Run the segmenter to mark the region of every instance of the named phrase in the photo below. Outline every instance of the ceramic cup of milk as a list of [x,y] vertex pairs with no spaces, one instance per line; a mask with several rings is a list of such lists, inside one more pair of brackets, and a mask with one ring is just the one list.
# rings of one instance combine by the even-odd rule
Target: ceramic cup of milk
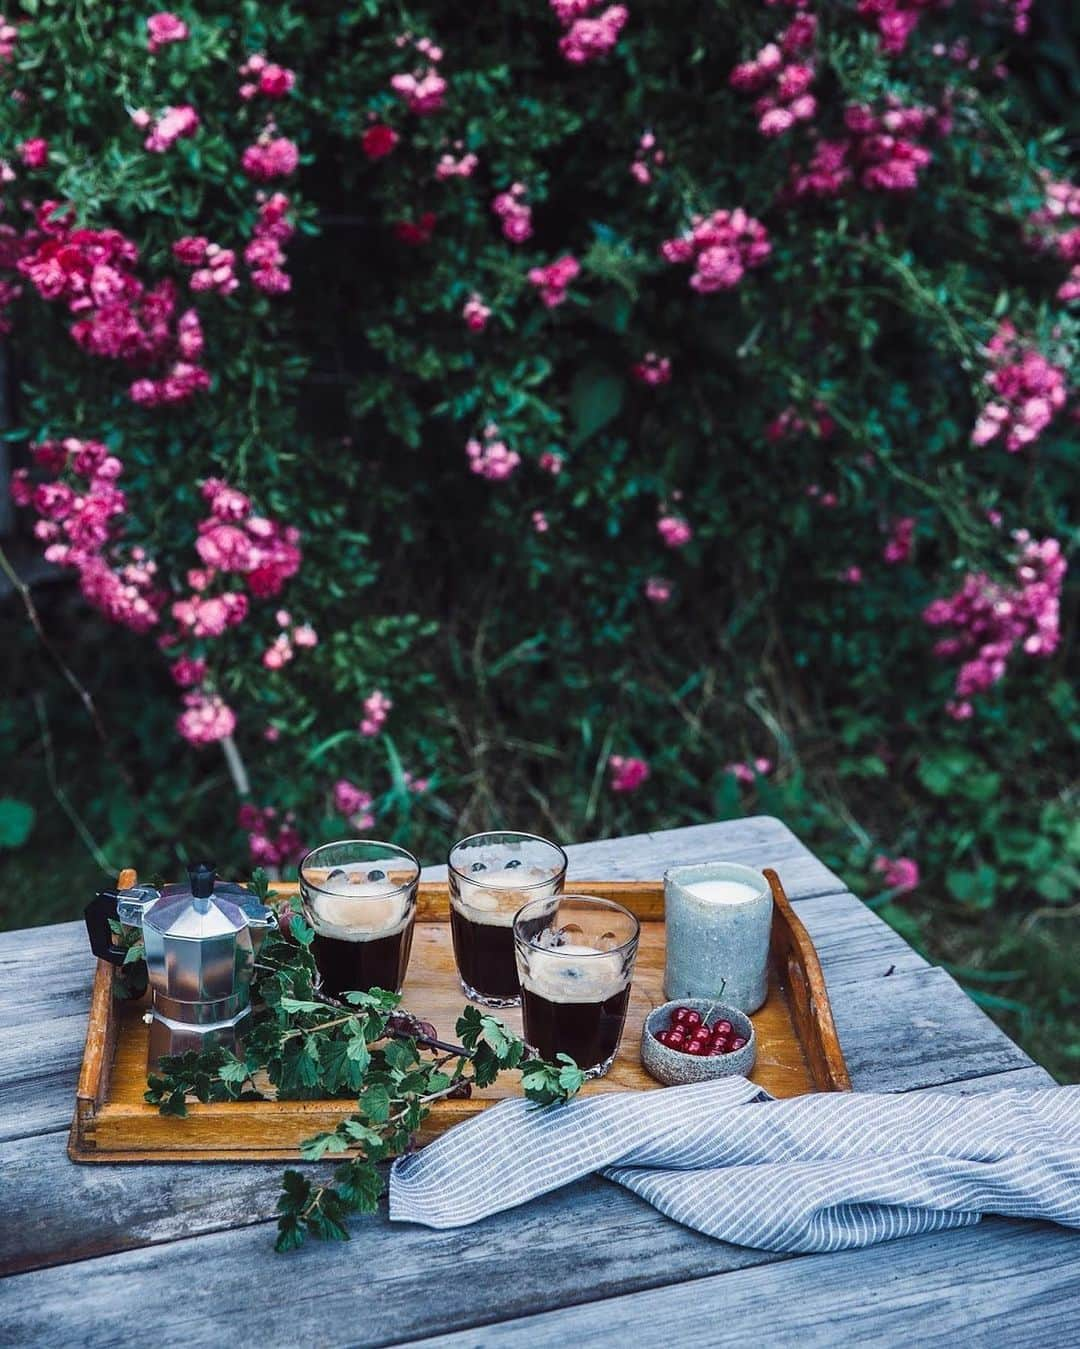
[[717,998],[747,1013],[757,1010],[766,999],[768,986],[768,957],[773,905],[770,887],[761,872],[737,863],[716,862],[679,866],[664,873],[666,945],[665,996],[670,1000],[685,998]]

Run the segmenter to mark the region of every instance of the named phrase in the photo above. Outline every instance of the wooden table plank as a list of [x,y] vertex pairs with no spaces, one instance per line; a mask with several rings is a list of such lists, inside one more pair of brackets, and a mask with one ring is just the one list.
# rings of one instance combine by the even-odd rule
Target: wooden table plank
[[735,1345],[799,1342],[799,1346],[854,1344],[941,1346],[1009,1344],[1010,1348],[1076,1343],[1080,1335],[1080,1241],[1076,1233],[1044,1225],[991,1219],[972,1229],[904,1240],[841,1254],[802,1257],[778,1270],[766,1266],[743,1270],[737,1277],[718,1276],[582,1305],[411,1343],[415,1349],[493,1349],[522,1343],[536,1349],[612,1344],[629,1335],[637,1349]]

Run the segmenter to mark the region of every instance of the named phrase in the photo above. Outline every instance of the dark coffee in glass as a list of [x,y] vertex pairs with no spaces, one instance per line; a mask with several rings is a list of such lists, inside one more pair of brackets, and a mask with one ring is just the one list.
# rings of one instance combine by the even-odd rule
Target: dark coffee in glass
[[303,916],[314,931],[312,950],[319,973],[319,986],[326,994],[339,997],[349,991],[368,991],[375,987],[399,993],[405,980],[412,942],[419,864],[410,854],[394,845],[370,840],[353,840],[326,845],[311,852],[301,864],[299,874]]
[[448,868],[452,940],[462,988],[468,997],[483,1004],[500,1007],[518,1005],[520,992],[514,947],[513,922],[517,910],[533,897],[550,896],[561,890],[566,868],[566,855],[557,845],[536,836],[511,832],[497,832],[471,836],[456,843],[449,853]]
[[516,914],[514,925],[515,953],[521,986],[524,1038],[532,1050],[549,1061],[566,1053],[590,1078],[606,1074],[616,1054],[625,1021],[640,930],[635,915],[612,901],[593,896],[561,895],[529,902]]

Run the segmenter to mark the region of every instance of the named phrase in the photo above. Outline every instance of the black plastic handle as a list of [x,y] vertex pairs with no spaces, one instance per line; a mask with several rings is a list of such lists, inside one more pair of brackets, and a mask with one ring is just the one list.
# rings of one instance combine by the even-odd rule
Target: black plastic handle
[[126,947],[116,944],[109,920],[117,921],[119,896],[116,891],[107,890],[98,893],[83,912],[92,951],[98,957],[115,965],[122,966],[126,958]]

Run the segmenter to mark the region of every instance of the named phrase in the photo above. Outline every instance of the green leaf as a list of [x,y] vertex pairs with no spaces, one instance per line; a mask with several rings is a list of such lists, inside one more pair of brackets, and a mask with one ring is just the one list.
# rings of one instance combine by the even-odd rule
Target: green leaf
[[319,1012],[327,1010],[326,1005],[318,1001],[299,999],[284,995],[280,1000],[280,1008],[289,1013]]
[[574,427],[575,443],[582,444],[613,420],[622,408],[626,386],[623,379],[606,368],[591,366],[580,370],[574,378],[569,397],[569,408]]
[[363,1091],[359,1098],[359,1105],[362,1111],[372,1123],[385,1123],[389,1119],[391,1102],[391,1096],[386,1087],[380,1084],[372,1084]]
[[14,849],[22,846],[27,840],[32,830],[35,818],[34,808],[24,801],[9,797],[0,798],[0,848]]

